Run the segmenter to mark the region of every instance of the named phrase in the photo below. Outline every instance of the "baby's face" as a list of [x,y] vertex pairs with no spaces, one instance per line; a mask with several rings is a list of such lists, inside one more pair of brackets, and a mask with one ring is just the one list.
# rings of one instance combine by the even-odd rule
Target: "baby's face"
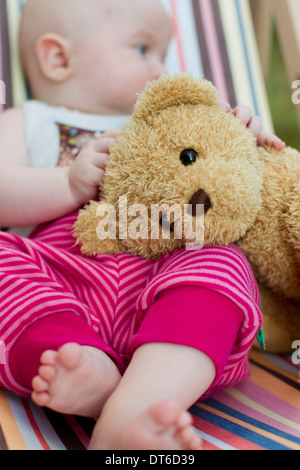
[[132,113],[138,94],[143,91],[147,82],[157,79],[161,74],[166,72],[164,63],[172,33],[172,27],[171,22],[158,0],[114,0],[113,7],[108,6],[105,12],[107,22],[101,21],[101,26],[95,35],[88,38],[80,48],[78,54],[80,67],[77,72],[81,77],[82,86],[88,87],[96,105],[93,112],[128,115]]

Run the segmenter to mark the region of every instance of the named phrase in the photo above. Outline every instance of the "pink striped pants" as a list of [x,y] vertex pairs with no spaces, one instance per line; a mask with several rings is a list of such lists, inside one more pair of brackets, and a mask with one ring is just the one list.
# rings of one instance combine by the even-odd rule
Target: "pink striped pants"
[[[71,234],[71,230],[76,217],[76,212],[37,231],[30,239],[23,239],[9,233],[0,233],[0,340],[5,346],[5,360],[0,366],[0,386],[26,397],[31,392],[30,381],[38,366],[40,353],[47,349],[55,349],[68,342],[77,342],[94,346],[107,352],[122,373],[128,365],[135,349],[146,342],[169,342],[198,348],[210,355],[215,362],[218,374],[215,381],[203,399],[222,387],[232,385],[248,376],[249,371],[247,355],[261,324],[258,289],[249,264],[239,249],[232,245],[226,247],[212,246],[197,250],[177,250],[164,256],[159,261],[147,260],[125,253],[87,257],[82,255]],[[233,335],[227,351],[222,353],[222,340]]]

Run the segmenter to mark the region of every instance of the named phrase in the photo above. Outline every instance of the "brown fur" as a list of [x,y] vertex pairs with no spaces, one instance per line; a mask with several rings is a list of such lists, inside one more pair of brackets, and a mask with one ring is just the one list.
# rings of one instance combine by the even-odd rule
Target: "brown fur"
[[[134,114],[119,134],[117,141],[111,150],[104,183],[101,188],[102,198],[100,203],[93,201],[80,213],[73,232],[84,254],[92,255],[103,252],[112,253],[126,251],[144,257],[157,259],[167,252],[186,245],[188,231],[183,227],[184,238],[176,239],[173,232],[169,239],[164,239],[162,227],[156,239],[150,239],[151,217],[144,227],[147,235],[137,239],[124,238],[119,232],[125,229],[119,218],[119,197],[127,196],[128,208],[134,204],[142,204],[147,207],[150,217],[152,204],[179,204],[182,208],[198,194],[210,196],[211,206],[204,216],[204,244],[224,244],[238,243],[250,260],[260,287],[267,345],[269,351],[288,351],[294,340],[300,338],[300,282],[300,153],[290,148],[280,151],[268,148],[258,148],[253,136],[236,118],[220,109],[217,92],[210,82],[196,79],[184,73],[173,77],[162,76],[159,80],[148,85],[138,100]],[[96,212],[110,203],[117,211],[117,238],[101,240],[99,236],[101,217]],[[194,149],[198,154],[197,160],[187,167],[181,163],[180,156],[183,149]],[[128,226],[137,220],[137,212],[128,216]],[[176,217],[171,214],[169,221],[175,223]],[[190,215],[191,222],[195,225],[195,217]]]

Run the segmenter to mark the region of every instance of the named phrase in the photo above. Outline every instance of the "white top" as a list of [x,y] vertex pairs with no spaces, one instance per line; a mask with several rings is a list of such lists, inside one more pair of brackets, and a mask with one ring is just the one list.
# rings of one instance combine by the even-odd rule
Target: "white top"
[[127,122],[127,117],[109,115],[111,116],[89,114],[61,107],[55,107],[39,101],[31,100],[24,103],[22,107],[25,115],[25,135],[30,161],[30,167],[35,168],[49,168],[57,166],[60,152],[60,133],[57,124],[60,124],[89,131],[102,132],[111,129],[120,129]]
[[[52,168],[58,165],[60,154],[60,131],[57,124],[68,126],[84,130],[101,133],[110,129],[119,129],[125,125],[128,119],[126,116],[104,115],[97,115],[84,113],[62,107],[51,106],[43,102],[35,100],[29,100],[24,103],[22,107],[25,117],[25,136],[29,158],[29,164],[31,168]],[[14,227],[8,231],[22,237],[28,237],[35,227]]]

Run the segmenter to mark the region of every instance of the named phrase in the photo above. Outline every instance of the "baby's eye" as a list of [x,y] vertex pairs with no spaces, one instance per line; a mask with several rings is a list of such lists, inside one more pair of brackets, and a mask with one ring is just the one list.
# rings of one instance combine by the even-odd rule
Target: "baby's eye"
[[147,53],[148,47],[149,46],[144,45],[140,45],[136,47],[136,49],[141,55],[145,55]]
[[184,166],[188,166],[194,163],[197,159],[199,155],[198,154],[194,149],[186,149],[182,151],[180,155],[180,159],[182,163]]

